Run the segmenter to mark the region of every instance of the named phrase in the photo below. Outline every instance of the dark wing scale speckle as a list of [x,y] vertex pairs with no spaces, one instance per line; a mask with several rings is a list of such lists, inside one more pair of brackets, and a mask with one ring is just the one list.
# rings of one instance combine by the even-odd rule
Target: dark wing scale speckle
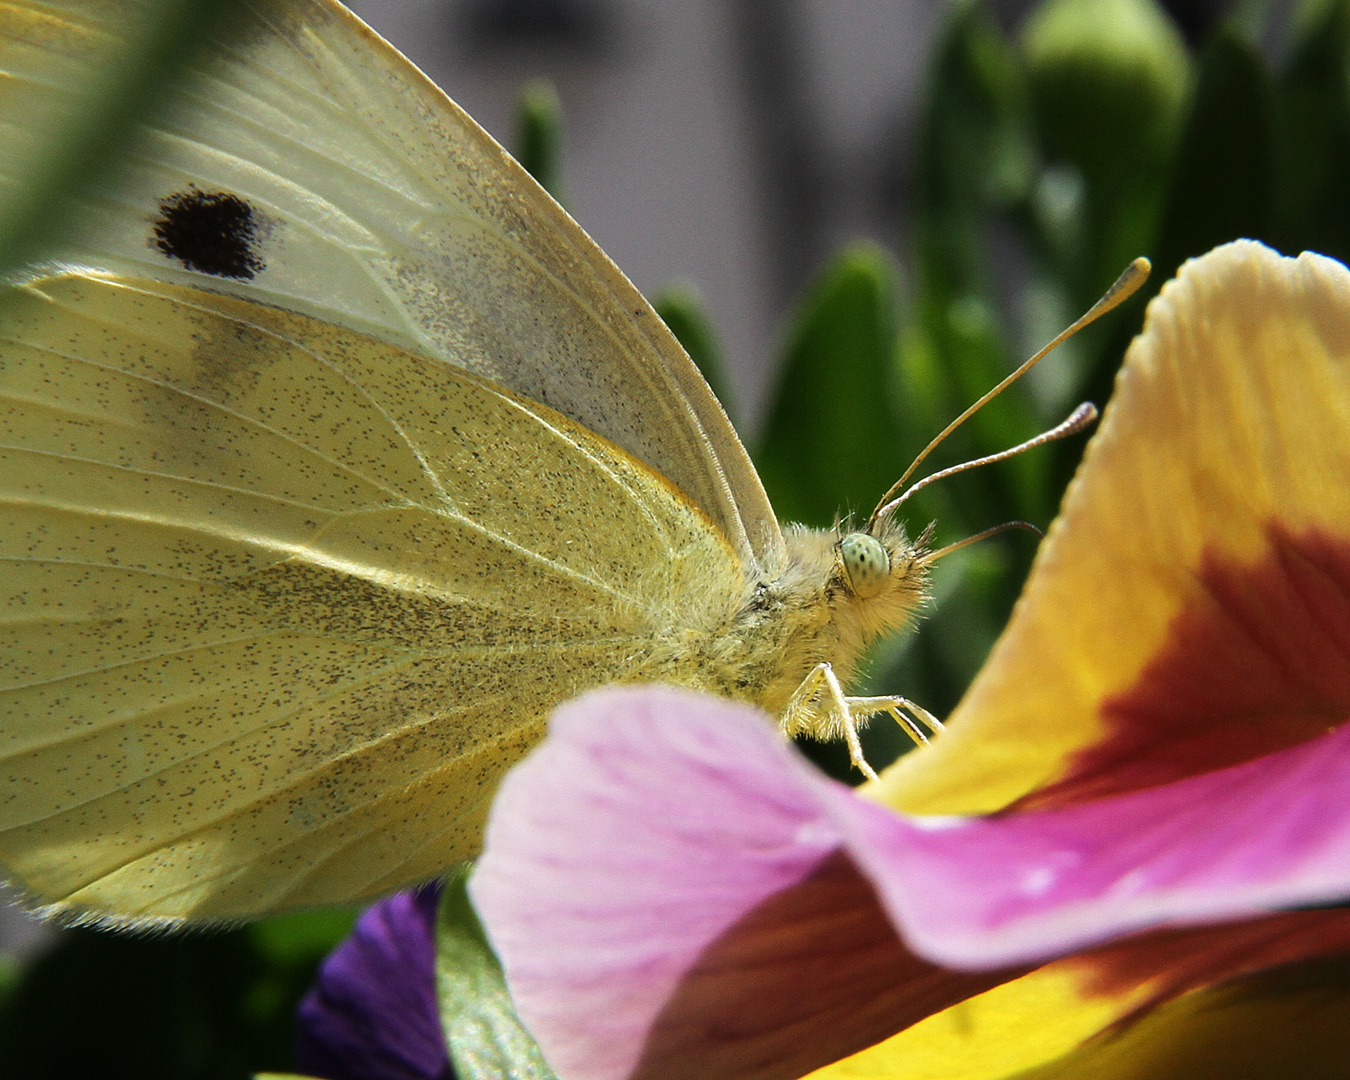
[[159,201],[159,217],[153,225],[154,246],[167,256],[178,261],[187,269],[215,276],[250,281],[266,267],[259,250],[265,233],[262,216],[246,199],[228,192],[208,192],[190,187]]

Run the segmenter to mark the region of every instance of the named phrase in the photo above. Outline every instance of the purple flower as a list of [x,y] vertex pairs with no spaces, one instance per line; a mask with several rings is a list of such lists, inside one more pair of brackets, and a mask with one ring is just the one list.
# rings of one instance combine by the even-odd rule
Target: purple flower
[[360,917],[351,936],[325,960],[315,984],[300,1004],[294,1050],[296,1070],[326,1080],[452,1080],[454,1074],[449,1061],[436,998],[434,929],[440,889],[428,887],[414,892],[400,893],[373,906]]

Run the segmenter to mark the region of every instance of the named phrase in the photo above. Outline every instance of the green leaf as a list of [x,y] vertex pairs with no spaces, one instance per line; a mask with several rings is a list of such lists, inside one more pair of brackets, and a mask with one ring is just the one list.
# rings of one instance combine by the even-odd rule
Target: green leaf
[[321,960],[351,933],[358,914],[354,908],[329,907],[315,910],[270,917],[249,925],[246,931],[258,951],[272,963],[280,965],[313,964]]
[[465,889],[471,868],[464,865],[446,881],[438,913],[436,975],[442,1022],[457,1079],[467,1080],[557,1080],[534,1041],[517,1017],[499,964],[489,945]]
[[[914,257],[916,292],[901,339],[899,404],[904,458],[909,461],[942,426],[999,381],[1014,366],[1001,313],[1005,251],[995,258],[994,230],[1012,220],[1029,198],[1035,160],[1025,75],[1019,58],[981,3],[955,3],[937,46],[921,124]],[[913,513],[938,517],[949,527],[1035,513],[1045,502],[1035,491],[1035,469],[1019,461],[941,491],[930,489],[917,498]],[[942,463],[1001,450],[1033,435],[1042,426],[1026,389],[1016,386],[981,411],[942,448]]]
[[[904,417],[907,456],[911,458],[945,422],[1005,375],[1008,363],[995,303],[998,272],[992,252],[991,224],[1026,199],[1035,165],[1024,73],[1019,59],[982,3],[964,0],[952,5],[937,42],[919,128],[914,241],[915,299],[903,343],[919,350],[923,387],[905,386],[900,399],[905,404],[917,389],[929,427]],[[907,353],[903,361],[906,377],[917,366]]]
[[561,103],[553,84],[545,80],[533,80],[521,90],[518,102],[516,141],[516,156],[521,165],[559,202],[563,201],[561,193],[561,167],[563,128]]
[[318,1080],[320,1079],[301,1074],[287,1073],[268,1072],[266,1073],[254,1073],[254,1080]]
[[841,511],[867,512],[902,471],[905,463],[893,407],[895,355],[894,271],[885,253],[877,247],[859,245],[844,250],[833,260],[801,306],[789,336],[781,379],[770,408],[755,462],[779,517],[818,526],[830,526]]
[[736,416],[730,384],[723,364],[721,348],[701,294],[692,283],[682,282],[666,286],[652,300],[653,307],[695,363],[727,413],[734,421]]
[[984,5],[973,0],[961,0],[951,6],[946,24],[940,32],[929,76],[924,111],[919,130],[919,209],[923,217],[940,222],[943,228],[970,224],[970,217],[990,207],[1010,205],[1024,197],[1033,174],[1034,159],[1030,135],[1025,78],[1021,64]]
[[1228,22],[1218,24],[1200,57],[1196,85],[1172,166],[1158,232],[1152,251],[1153,272],[1149,283],[1118,312],[1108,317],[1111,336],[1103,355],[1111,362],[1100,365],[1083,387],[1085,397],[1104,403],[1112,392],[1116,368],[1138,326],[1143,308],[1185,259],[1198,256],[1218,245],[1244,236],[1273,242],[1275,208],[1274,129],[1272,90],[1265,64],[1236,24]]

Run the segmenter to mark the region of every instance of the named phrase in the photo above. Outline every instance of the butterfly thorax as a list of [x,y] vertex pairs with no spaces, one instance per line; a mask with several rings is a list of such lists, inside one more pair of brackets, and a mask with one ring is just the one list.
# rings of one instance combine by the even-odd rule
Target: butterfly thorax
[[[878,524],[875,537],[885,554],[888,569],[873,595],[861,596],[850,576],[842,548],[847,537],[859,535],[792,525],[784,529],[786,555],[780,566],[757,571],[748,578],[741,603],[724,623],[709,632],[692,632],[656,651],[643,666],[645,676],[702,689],[757,705],[780,717],[793,694],[817,665],[829,663],[846,688],[854,681],[863,652],[875,639],[908,623],[927,597],[927,571],[922,561],[923,541],[911,543],[900,524],[887,521]],[[791,732],[828,736],[805,715]]]

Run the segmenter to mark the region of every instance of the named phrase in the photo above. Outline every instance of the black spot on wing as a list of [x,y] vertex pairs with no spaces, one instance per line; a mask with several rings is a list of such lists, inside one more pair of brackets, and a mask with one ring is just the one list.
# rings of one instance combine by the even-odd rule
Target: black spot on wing
[[266,231],[264,217],[244,198],[228,192],[209,192],[190,187],[159,201],[159,217],[153,225],[154,247],[191,270],[216,276],[244,280],[253,279],[265,266],[259,253]]

